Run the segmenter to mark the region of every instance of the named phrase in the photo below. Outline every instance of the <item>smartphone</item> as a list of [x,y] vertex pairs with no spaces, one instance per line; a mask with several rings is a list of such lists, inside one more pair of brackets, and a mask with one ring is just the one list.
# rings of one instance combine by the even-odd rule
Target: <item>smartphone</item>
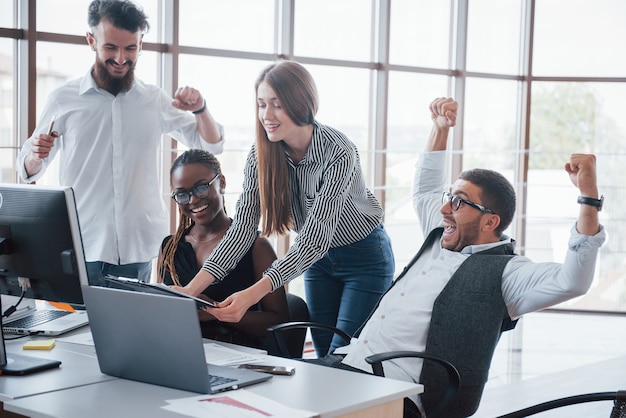
[[47,134],[50,135],[52,135],[53,130],[56,117],[54,116],[53,116],[50,122]]
[[290,376],[295,373],[295,367],[274,366],[254,364],[242,364],[237,367],[239,368],[277,375],[285,375]]

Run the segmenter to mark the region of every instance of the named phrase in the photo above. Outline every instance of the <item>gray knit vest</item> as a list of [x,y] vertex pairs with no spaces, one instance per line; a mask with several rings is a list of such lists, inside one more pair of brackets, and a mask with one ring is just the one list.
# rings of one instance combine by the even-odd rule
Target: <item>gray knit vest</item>
[[[427,339],[425,352],[449,361],[458,369],[461,379],[461,386],[457,395],[443,414],[449,418],[470,416],[477,410],[487,378],[493,354],[502,332],[513,329],[518,321],[511,321],[501,293],[502,273],[507,263],[514,255],[514,243],[499,246],[470,255],[456,271],[434,302],[430,326]],[[420,396],[426,413],[433,409],[445,390],[447,381],[445,369],[433,362],[425,359],[420,379],[425,388],[424,393]],[[399,276],[394,283],[398,282],[421,255],[425,248],[429,247],[442,236],[443,228],[437,228],[429,234],[420,250]]]

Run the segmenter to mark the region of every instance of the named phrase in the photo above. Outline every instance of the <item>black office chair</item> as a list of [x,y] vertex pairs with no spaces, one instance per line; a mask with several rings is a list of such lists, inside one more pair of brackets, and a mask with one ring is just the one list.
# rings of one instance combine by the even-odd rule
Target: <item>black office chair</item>
[[600,401],[613,401],[613,407],[609,418],[626,418],[626,391],[590,393],[571,396],[557,399],[545,402],[500,416],[499,418],[518,418],[527,417],[539,413],[561,407],[566,406],[589,402]]
[[[303,353],[307,329],[285,329],[282,335],[279,343],[274,333],[274,339],[278,347],[280,355],[287,358],[298,358],[302,357]],[[289,312],[289,318],[290,322],[304,322],[309,320],[309,314],[308,307],[305,301],[297,295],[287,292],[286,294]],[[275,327],[271,327],[267,329],[270,331]]]
[[[436,356],[430,355],[425,353],[412,351],[395,351],[391,352],[380,353],[370,356],[365,359],[371,365],[374,375],[385,377],[382,362],[389,360],[404,357],[413,357],[422,358],[426,361],[434,361],[445,369],[448,377],[448,384],[442,396],[432,410],[428,411],[428,418],[445,417],[445,410],[456,395],[460,386],[460,376],[458,370],[449,362]],[[289,357],[289,353],[286,347],[287,343],[283,334],[286,331],[292,331],[298,329],[314,328],[324,330],[338,334],[349,344],[351,338],[347,333],[333,326],[318,323],[308,322],[290,322],[269,327],[268,331],[272,333],[279,348],[285,357]],[[406,414],[408,407],[415,404],[405,398],[405,416],[414,416]]]

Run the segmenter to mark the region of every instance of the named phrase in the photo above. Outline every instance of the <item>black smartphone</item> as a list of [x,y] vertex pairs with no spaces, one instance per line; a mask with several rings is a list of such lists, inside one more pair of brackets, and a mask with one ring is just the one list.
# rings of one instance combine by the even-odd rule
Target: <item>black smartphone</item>
[[242,364],[237,367],[239,368],[277,375],[285,375],[290,376],[295,373],[295,368],[293,367],[276,366],[253,364]]

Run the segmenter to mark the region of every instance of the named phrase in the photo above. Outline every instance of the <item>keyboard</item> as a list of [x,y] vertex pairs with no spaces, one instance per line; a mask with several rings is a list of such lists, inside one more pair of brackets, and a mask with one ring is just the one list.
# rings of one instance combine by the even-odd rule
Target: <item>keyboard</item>
[[71,313],[69,311],[57,310],[38,310],[30,315],[20,319],[10,322],[4,323],[4,326],[14,328],[30,328],[62,317]]
[[236,379],[215,375],[210,374],[210,385],[213,386],[225,384],[236,381]]

